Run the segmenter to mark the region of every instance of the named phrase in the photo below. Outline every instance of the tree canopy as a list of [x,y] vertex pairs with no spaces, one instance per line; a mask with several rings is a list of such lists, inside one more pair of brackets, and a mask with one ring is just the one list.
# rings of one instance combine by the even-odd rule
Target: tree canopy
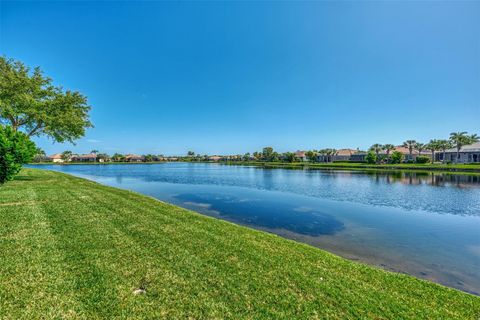
[[90,107],[87,103],[87,98],[77,91],[65,90],[52,84],[52,79],[44,76],[42,71],[38,66],[32,70],[21,62],[4,57],[0,57],[0,123],[10,125],[14,131],[23,131],[28,137],[44,135],[58,142],[71,142],[84,136],[86,129],[93,126],[89,119]]

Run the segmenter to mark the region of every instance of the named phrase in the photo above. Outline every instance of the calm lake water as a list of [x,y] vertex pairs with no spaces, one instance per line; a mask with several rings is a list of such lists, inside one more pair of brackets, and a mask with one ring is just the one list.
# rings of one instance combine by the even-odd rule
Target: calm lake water
[[409,274],[480,295],[480,176],[450,175],[435,173],[370,173],[351,171],[265,169],[253,167],[195,163],[166,163],[162,164],[109,165],[49,165],[33,166],[72,174],[112,186],[136,191],[204,214],[277,234],[313,245],[347,258],[379,266],[385,269]]

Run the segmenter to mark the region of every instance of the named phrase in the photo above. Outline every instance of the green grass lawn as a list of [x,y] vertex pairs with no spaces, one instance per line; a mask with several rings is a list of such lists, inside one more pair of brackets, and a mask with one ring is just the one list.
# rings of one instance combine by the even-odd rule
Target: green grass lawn
[[[134,193],[104,186],[64,174],[25,168],[16,180],[0,187],[0,319],[77,318],[164,318],[221,319],[225,318],[272,319],[339,319],[375,318],[382,319],[480,319],[480,298],[429,282],[351,262],[316,248],[205,216]],[[134,295],[133,290],[144,288],[146,294]]]

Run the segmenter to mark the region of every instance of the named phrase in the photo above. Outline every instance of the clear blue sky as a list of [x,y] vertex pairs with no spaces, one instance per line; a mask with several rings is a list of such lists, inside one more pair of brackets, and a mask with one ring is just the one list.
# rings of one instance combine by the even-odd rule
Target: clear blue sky
[[279,151],[333,147],[366,148],[375,142],[397,144],[409,138],[427,142],[431,138],[446,138],[451,131],[480,132],[480,1],[368,2],[119,2],[10,2],[0,1],[0,53],[22,61],[31,66],[41,66],[47,75],[66,88],[78,90],[87,95],[92,106],[91,118],[95,125],[75,146],[53,144],[44,138],[35,140],[49,153],[70,149],[77,152],[87,152],[94,148],[104,152],[183,154],[190,149],[198,153],[242,153],[272,146]]

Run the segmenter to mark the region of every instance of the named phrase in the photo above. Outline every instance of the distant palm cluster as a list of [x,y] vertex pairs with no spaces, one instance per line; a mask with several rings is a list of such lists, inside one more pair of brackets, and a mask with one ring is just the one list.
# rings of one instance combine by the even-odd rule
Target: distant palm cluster
[[36,162],[50,161],[55,163],[76,162],[130,162],[158,162],[179,161],[218,162],[222,161],[229,162],[314,162],[318,163],[341,162],[364,162],[374,164],[393,164],[405,162],[412,163],[440,162],[445,163],[475,163],[480,162],[480,144],[478,135],[474,134],[470,135],[466,132],[451,133],[449,139],[431,140],[427,143],[421,143],[414,140],[407,140],[400,145],[374,143],[367,151],[356,149],[337,149],[329,148],[317,150],[278,153],[271,147],[264,147],[262,151],[235,155],[201,155],[189,150],[186,156],[169,156],[149,154],[141,155],[116,153],[111,156],[105,153],[101,153],[97,150],[93,150],[88,154],[75,154],[70,151],[47,156],[40,148],[37,153]]

